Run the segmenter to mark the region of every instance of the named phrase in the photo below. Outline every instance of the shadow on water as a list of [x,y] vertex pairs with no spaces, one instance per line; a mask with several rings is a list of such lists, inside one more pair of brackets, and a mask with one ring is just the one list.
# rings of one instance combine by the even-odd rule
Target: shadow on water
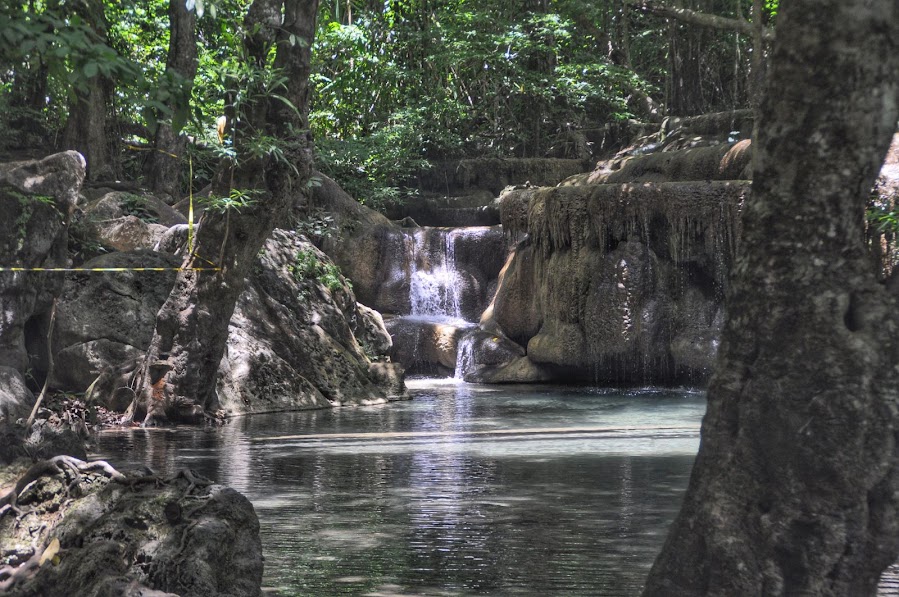
[[687,391],[533,387],[482,387],[463,384],[413,382],[414,401],[384,406],[258,416],[236,420],[219,430],[135,430],[103,432],[97,454],[120,466],[147,465],[161,473],[187,466],[245,493],[253,502],[259,515],[266,560],[265,584],[280,595],[636,595],[680,503],[698,444],[698,426],[705,407],[703,394]]

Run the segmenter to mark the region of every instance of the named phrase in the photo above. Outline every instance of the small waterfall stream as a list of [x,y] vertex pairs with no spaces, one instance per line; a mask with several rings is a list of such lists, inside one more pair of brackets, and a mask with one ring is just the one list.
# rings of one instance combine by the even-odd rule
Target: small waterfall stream
[[476,327],[480,315],[490,302],[498,274],[505,256],[505,243],[500,226],[473,226],[469,227],[419,227],[407,231],[407,268],[409,295],[408,312],[399,314],[387,323],[395,345],[393,358],[402,363],[410,372],[460,377],[457,365],[459,361],[458,348],[465,334]]
[[456,266],[456,240],[460,234],[458,229],[420,228],[413,233],[413,253],[411,262],[414,268],[410,275],[410,297],[411,315],[432,318],[449,318],[462,320],[461,305],[462,281]]

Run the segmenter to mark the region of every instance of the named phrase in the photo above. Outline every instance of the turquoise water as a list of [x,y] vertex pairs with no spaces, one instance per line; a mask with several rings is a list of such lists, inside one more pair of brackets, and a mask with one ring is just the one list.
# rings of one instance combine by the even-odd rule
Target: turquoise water
[[257,416],[234,420],[220,430],[134,430],[103,432],[97,454],[120,466],[146,464],[161,473],[187,466],[247,494],[259,514],[266,560],[265,583],[268,592],[283,595],[636,595],[681,501],[698,444],[699,424],[706,405],[700,392],[649,389],[632,390],[537,386],[478,386],[443,380],[414,380],[409,383],[413,401],[379,406]]

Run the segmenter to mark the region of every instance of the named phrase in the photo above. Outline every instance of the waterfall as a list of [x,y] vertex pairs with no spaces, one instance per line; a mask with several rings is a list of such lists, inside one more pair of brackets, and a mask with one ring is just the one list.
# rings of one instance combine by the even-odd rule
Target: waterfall
[[474,363],[474,343],[475,335],[471,333],[467,333],[457,342],[456,355],[456,363],[454,375],[455,380],[464,381],[464,376],[467,371],[473,367]]
[[455,244],[458,234],[456,230],[447,230],[436,228],[422,228],[414,231],[413,264],[414,268],[410,281],[410,293],[411,315],[416,316],[462,319],[461,306],[462,281],[456,267]]
[[403,309],[384,322],[394,341],[391,358],[401,363],[411,372],[429,375],[462,375],[473,368],[471,361],[477,345],[466,341],[462,358],[467,359],[460,368],[458,351],[464,335],[477,328],[477,322],[490,300],[489,294],[506,259],[505,241],[500,226],[472,226],[459,228],[439,227],[404,228],[405,250],[402,268],[397,268],[405,277]]

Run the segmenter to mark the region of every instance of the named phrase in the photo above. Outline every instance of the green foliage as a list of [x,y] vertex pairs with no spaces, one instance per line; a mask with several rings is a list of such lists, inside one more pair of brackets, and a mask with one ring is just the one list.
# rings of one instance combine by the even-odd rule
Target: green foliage
[[354,10],[351,23],[337,5],[324,4],[315,44],[314,95],[310,124],[316,138],[320,168],[362,202],[376,207],[412,197],[406,187],[429,160],[476,155],[540,157],[570,129],[635,117],[629,101],[635,92],[649,94],[653,88],[635,71],[613,64],[597,51],[596,26],[579,24],[586,7],[574,0],[551,2],[548,12],[534,12],[532,3],[499,0],[477,3],[464,0],[410,1],[368,5]]
[[299,221],[295,222],[294,228],[298,232],[313,241],[317,241],[334,236],[336,230],[336,226],[333,217],[322,210],[317,209]]
[[[631,9],[626,25],[620,1],[554,0],[538,4],[530,0],[388,0],[384,2],[322,2],[313,60],[313,104],[309,122],[317,144],[319,167],[367,205],[376,206],[412,199],[415,174],[434,160],[470,156],[528,157],[559,153],[571,129],[600,127],[610,122],[645,116],[640,99],[652,94],[657,100],[666,84],[672,26],[664,20]],[[299,130],[256,130],[253,123],[272,100],[292,111],[299,109],[287,100],[285,73],[274,66],[274,51],[261,63],[246,56],[246,16],[251,0],[182,0],[197,16],[198,71],[192,82],[165,69],[169,43],[169,3],[162,0],[87,0],[76,2],[33,1],[0,5],[0,129],[27,132],[5,136],[33,144],[32,138],[59,139],[73,94],[99,76],[112,86],[110,115],[131,140],[149,142],[158,124],[164,121],[192,137],[190,152],[198,187],[210,181],[222,159],[244,164],[265,158],[291,165],[291,138],[306,134]],[[724,95],[739,97],[738,77],[745,76],[746,45],[731,34],[710,34],[716,41],[702,46],[703,62],[714,63],[707,71],[709,106],[719,106]],[[732,17],[738,8],[728,0],[709,0],[703,8]],[[147,153],[129,152],[129,173],[137,178]],[[777,14],[778,0],[765,0],[765,19],[770,23]],[[223,114],[229,117],[224,143],[220,142],[215,123]],[[222,209],[242,208],[229,197],[217,203]],[[741,15],[749,17],[752,0],[742,0]]]
[[325,263],[321,262],[315,252],[302,250],[297,253],[294,263],[288,266],[288,270],[296,281],[314,280],[325,286],[330,292],[335,292],[346,286],[351,288],[350,282],[343,277],[338,266],[332,263]]
[[877,232],[895,235],[899,232],[899,210],[892,206],[881,201],[874,201],[869,206],[866,215],[869,225],[874,227]]
[[257,189],[232,189],[227,197],[210,197],[199,200],[205,208],[223,214],[232,211],[240,213],[242,209],[248,208],[256,203],[255,197],[262,193]]
[[158,217],[148,208],[146,198],[135,194],[128,193],[122,198],[121,207],[124,214],[134,216],[147,223],[158,223]]

